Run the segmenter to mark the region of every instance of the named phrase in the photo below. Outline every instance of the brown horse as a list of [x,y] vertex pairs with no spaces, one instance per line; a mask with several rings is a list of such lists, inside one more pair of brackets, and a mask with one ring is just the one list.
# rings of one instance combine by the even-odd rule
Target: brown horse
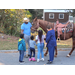
[[[47,28],[46,30],[47,25],[50,25],[54,30],[54,23],[49,22],[45,21],[35,18],[33,21],[33,25],[31,29],[31,31],[35,31],[36,30],[40,27],[47,33]],[[74,50],[75,46],[75,24],[72,25],[74,25],[73,30],[73,32],[70,32],[66,33],[65,40],[70,39],[68,38],[72,38],[73,42],[72,50],[70,52],[67,56],[67,57],[71,57],[70,56]],[[63,32],[60,36],[60,39],[63,40],[64,40],[64,34]],[[55,53],[55,57],[57,57],[57,47],[56,45]],[[48,52],[48,48],[47,47],[46,53],[44,55],[46,56]],[[55,32],[56,40],[57,38],[57,32]]]

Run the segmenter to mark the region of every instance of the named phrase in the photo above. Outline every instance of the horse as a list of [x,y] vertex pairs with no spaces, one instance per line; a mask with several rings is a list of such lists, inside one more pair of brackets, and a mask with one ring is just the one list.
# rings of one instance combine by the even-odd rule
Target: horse
[[[37,30],[40,26],[47,34],[47,28],[46,30],[47,25],[50,25],[54,30],[54,23],[53,23],[39,19],[37,19],[37,16],[33,21],[32,27],[31,28],[31,32],[36,31],[37,31]],[[72,38],[72,39],[73,43],[72,41],[73,46],[72,44],[72,49],[71,50],[67,56],[67,57],[71,57],[70,56],[74,50],[75,48],[75,24],[73,22],[73,27],[74,25],[73,30],[72,32],[67,32],[65,36],[65,40],[70,39],[68,38]],[[60,40],[64,40],[64,34],[63,32],[60,36]],[[57,53],[58,55],[57,50],[57,45],[55,48],[55,55],[53,56],[57,57]],[[58,36],[56,35],[58,35],[57,32],[56,30],[55,32],[56,40]],[[44,55],[46,56],[48,52],[48,47]]]

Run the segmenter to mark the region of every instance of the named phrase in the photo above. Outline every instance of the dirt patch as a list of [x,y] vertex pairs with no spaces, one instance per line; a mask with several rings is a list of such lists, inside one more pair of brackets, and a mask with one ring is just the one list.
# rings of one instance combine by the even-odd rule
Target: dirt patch
[[18,51],[6,51],[4,52],[0,52],[1,53],[18,53]]
[[9,42],[14,41],[15,41],[19,39],[19,37],[12,36],[0,33],[0,41],[11,41]]

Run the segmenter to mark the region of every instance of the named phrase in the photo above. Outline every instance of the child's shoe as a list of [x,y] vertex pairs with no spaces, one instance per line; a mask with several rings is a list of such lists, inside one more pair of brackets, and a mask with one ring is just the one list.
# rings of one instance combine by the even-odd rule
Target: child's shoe
[[37,59],[37,63],[38,62],[41,60]]
[[34,57],[33,56],[32,61],[36,61]]
[[42,61],[44,61],[44,58],[41,58]]
[[29,58],[29,62],[30,61],[33,59]]

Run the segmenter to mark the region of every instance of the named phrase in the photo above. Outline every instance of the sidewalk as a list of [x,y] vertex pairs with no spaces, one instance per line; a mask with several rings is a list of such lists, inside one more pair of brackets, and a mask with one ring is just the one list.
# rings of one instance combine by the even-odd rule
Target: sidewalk
[[[9,52],[10,53],[14,52],[18,52],[18,50],[0,50],[0,53]],[[72,49],[70,48],[59,48],[56,50],[61,51],[70,51]],[[48,49],[44,49],[44,53],[46,50]],[[36,51],[37,53],[37,48]],[[27,48],[27,50],[28,50],[28,49]]]
[[[49,64],[46,64],[49,57],[48,55],[43,57],[45,58],[45,59],[44,63],[43,61],[40,61],[38,64],[35,60],[35,62],[31,61],[29,63],[28,58],[24,58],[24,61],[26,61],[22,64],[20,64],[18,58],[19,60],[19,52],[16,50],[0,50],[0,65],[47,65]],[[71,57],[67,58],[69,57],[66,57],[66,56],[70,51],[72,49],[68,48],[69,49],[65,48],[63,49],[62,47],[62,49],[58,49],[58,54],[56,58],[54,58],[54,62],[51,64],[50,65],[75,65],[75,52],[74,50],[72,54]],[[36,57],[35,57],[37,60],[37,49],[36,52]],[[44,51],[45,53],[45,50]]]

